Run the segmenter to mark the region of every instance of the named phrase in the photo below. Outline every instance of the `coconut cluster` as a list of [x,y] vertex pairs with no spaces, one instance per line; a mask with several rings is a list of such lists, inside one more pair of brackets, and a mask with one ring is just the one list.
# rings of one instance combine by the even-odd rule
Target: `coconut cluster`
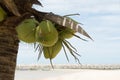
[[[19,40],[23,41],[27,43],[34,43],[35,45],[35,50],[39,50],[39,54],[38,59],[39,59],[41,54],[43,53],[45,58],[48,59],[50,59],[50,61],[52,64],[51,60],[56,57],[61,50],[62,49],[64,50],[65,54],[66,57],[69,62],[69,59],[67,55],[66,49],[68,49],[68,50],[75,59],[76,60],[80,63],[78,57],[77,59],[76,55],[80,56],[77,52],[77,50],[72,46],[70,42],[67,41],[67,39],[69,39],[73,37],[74,36],[80,39],[84,40],[86,39],[83,39],[74,33],[76,33],[76,31],[91,39],[93,39],[77,24],[79,24],[78,22],[74,20],[69,17],[65,16],[61,17],[62,16],[56,16],[62,18],[61,21],[58,22],[62,24],[60,24],[56,23],[49,20],[44,19],[44,20],[40,22],[35,19],[36,18],[31,18],[23,20],[23,21],[16,26],[16,30]],[[4,21],[7,16],[7,14],[1,6],[0,7],[0,22]]]
[[75,56],[74,54],[75,50],[72,49],[74,49],[73,46],[65,39],[69,39],[72,38],[75,34],[76,32],[72,29],[71,29],[68,27],[59,26],[48,20],[44,20],[40,22],[39,22],[33,18],[29,19],[26,19],[19,24],[16,28],[16,30],[18,34],[18,38],[22,41],[26,42],[27,43],[37,43],[38,46],[37,47],[41,46],[43,47],[38,49],[41,50],[42,50],[43,53],[45,58],[47,59],[51,59],[50,60],[54,58],[55,58],[62,48],[62,46],[66,54],[65,46],[66,47],[67,47],[69,51],[70,51],[73,56]]

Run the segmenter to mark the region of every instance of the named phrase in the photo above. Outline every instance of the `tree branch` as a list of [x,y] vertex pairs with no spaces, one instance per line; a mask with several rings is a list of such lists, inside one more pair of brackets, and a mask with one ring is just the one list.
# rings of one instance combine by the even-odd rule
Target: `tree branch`
[[65,17],[58,15],[55,14],[51,12],[50,13],[44,12],[39,12],[34,9],[29,9],[31,10],[27,10],[31,13],[40,21],[46,19],[44,20],[49,20],[53,22],[58,25],[62,26],[63,27],[68,27],[76,31],[77,32],[78,32],[83,35],[91,39],[92,40],[93,40],[87,33],[79,24],[79,23],[76,22],[66,17]]

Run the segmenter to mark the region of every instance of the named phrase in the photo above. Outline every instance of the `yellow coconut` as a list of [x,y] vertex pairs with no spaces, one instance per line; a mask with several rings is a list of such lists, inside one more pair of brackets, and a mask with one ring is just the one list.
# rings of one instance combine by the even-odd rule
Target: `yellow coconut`
[[58,33],[56,29],[52,23],[53,22],[51,22],[47,20],[46,21],[42,21],[38,26],[36,30],[36,40],[41,44],[44,46],[48,47],[53,45],[57,42],[58,38]]
[[16,27],[16,30],[18,34],[18,38],[23,41],[28,43],[32,43],[36,42],[35,36],[36,28],[37,24],[38,26],[38,22],[34,19],[26,19]]

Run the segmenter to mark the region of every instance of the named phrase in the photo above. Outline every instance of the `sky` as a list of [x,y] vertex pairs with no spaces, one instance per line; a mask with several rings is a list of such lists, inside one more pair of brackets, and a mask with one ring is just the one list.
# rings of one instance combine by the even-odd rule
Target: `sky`
[[[94,41],[92,41],[78,33],[76,34],[88,40],[88,42],[86,42],[74,37],[73,38],[68,40],[69,41],[73,44],[76,48],[81,57],[79,57],[81,64],[120,64],[120,0],[41,0],[41,4],[42,3],[44,7],[36,6],[38,5],[33,5],[34,8],[40,11],[48,12],[52,12],[56,14],[58,14],[62,16],[69,14],[79,13],[81,15],[79,16],[72,16],[72,18],[79,22],[83,24],[84,25],[81,25],[84,30],[92,37]],[[35,52],[35,51],[32,44],[28,44],[23,42],[20,42],[19,45],[19,49],[17,61],[17,64],[50,64],[49,60],[48,59],[46,60],[42,55],[39,61],[37,60],[38,54],[38,52]],[[53,59],[53,64],[77,64],[74,59],[70,54],[68,51],[68,55],[70,60],[68,63],[67,61],[64,53],[62,49],[61,51],[57,56],[57,57]]]

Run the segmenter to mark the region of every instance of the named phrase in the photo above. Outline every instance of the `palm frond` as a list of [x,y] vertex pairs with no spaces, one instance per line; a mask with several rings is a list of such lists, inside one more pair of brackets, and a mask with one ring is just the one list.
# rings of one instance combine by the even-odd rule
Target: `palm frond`
[[[76,52],[74,50],[72,50],[72,48],[65,41],[63,41],[64,44],[67,48],[71,54],[75,59],[80,64],[79,58],[76,55],[81,56]],[[75,55],[75,54],[77,54]]]
[[84,39],[79,36],[75,34],[73,34],[74,36],[84,41],[88,41],[89,40]]
[[65,27],[68,27],[74,30],[87,37],[91,39],[92,40],[93,40],[88,34],[79,24],[80,23],[76,23],[76,21],[74,21],[71,19],[64,17],[62,17],[62,16],[51,13],[49,13],[45,15],[45,19],[47,19],[55,23]]
[[77,15],[81,15],[78,13],[74,14],[70,14],[62,16],[64,17],[72,16]]
[[39,60],[43,51],[43,46],[41,44],[35,43],[34,42],[34,46],[35,52],[38,51],[38,59],[36,60]]
[[50,50],[48,46],[48,53],[50,58],[49,58],[51,66],[52,66],[52,69],[54,69],[54,67],[52,61],[52,54],[50,54]]
[[62,45],[66,58],[69,63],[69,59],[66,51],[65,48],[64,44],[62,42]]

